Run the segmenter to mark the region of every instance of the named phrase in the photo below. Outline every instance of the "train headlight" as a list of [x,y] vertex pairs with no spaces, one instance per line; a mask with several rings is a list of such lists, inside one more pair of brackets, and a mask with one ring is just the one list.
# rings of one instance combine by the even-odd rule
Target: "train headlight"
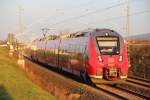
[[101,56],[98,56],[99,61],[102,62],[103,61]]
[[107,33],[105,33],[105,36],[109,36],[109,34]]
[[126,79],[127,78],[127,74],[126,76],[120,76],[121,79]]
[[119,60],[120,62],[123,61],[123,56],[119,56]]

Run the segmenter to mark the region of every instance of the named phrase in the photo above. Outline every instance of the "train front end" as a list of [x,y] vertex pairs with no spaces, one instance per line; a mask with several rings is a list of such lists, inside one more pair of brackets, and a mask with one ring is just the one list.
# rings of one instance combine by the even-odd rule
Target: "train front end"
[[126,50],[126,46],[122,37],[116,32],[112,30],[105,29],[103,30],[98,30],[94,32],[91,36],[89,40],[89,60],[87,68],[88,75],[93,82],[96,83],[115,83],[122,82],[127,78],[128,72],[128,59]]

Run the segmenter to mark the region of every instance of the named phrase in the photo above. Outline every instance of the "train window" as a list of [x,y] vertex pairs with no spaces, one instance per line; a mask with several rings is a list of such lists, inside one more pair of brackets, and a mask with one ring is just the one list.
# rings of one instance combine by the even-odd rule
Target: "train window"
[[118,54],[120,49],[119,48],[119,41],[117,37],[98,37],[97,40],[98,45],[99,49],[102,54],[109,54],[107,55],[111,54],[110,55],[114,54]]

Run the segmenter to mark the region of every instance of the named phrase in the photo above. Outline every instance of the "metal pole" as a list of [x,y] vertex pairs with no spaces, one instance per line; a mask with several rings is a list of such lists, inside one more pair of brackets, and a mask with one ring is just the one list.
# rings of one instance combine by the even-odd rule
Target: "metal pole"
[[131,34],[130,33],[130,0],[126,0],[127,11],[126,12],[126,32],[128,38]]
[[19,47],[18,50],[19,48],[18,53],[19,53],[18,56],[18,64],[24,67],[24,61],[23,57],[24,49],[24,45],[23,41],[24,43],[23,38],[23,28],[22,15],[22,10],[24,10],[20,7],[18,8],[19,10],[19,45],[18,43]]
[[129,36],[131,36],[130,29],[130,0],[126,0],[126,32],[128,40],[127,43],[127,51],[128,55],[129,67],[131,66],[130,61],[131,57],[130,59],[130,41],[131,37]]

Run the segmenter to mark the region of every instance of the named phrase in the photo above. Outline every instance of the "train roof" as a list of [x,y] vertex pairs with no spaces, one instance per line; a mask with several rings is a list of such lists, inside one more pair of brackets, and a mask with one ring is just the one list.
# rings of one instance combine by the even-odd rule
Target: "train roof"
[[68,34],[62,34],[58,36],[54,36],[54,38],[51,34],[51,38],[43,38],[43,37],[39,39],[34,40],[36,41],[40,41],[51,40],[66,39],[75,38],[81,37],[96,36],[106,36],[104,35],[112,36],[116,36],[120,37],[122,36],[115,31],[110,29],[100,29],[96,28],[98,29],[92,29],[83,31],[79,31],[74,33]]
[[117,36],[121,37],[122,36],[115,31],[110,29],[96,29],[92,32],[91,36],[92,35],[105,36],[105,35],[112,36]]

